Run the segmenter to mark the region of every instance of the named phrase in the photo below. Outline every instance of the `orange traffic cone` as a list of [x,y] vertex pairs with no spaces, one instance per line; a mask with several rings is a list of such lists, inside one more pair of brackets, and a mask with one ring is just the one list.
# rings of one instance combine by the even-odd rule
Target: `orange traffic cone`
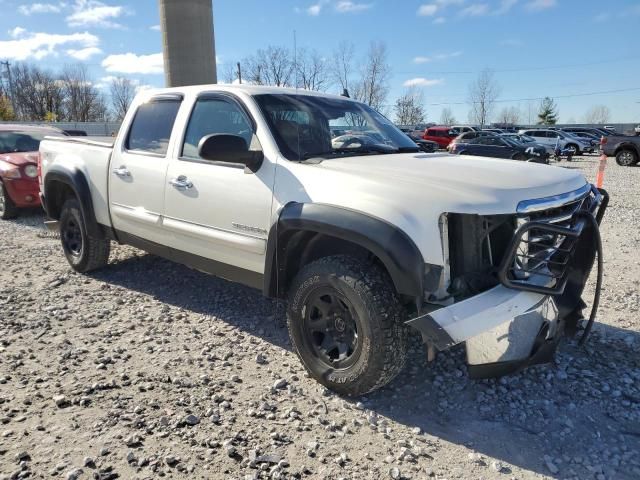
[[601,189],[603,185],[605,169],[607,161],[607,157],[604,153],[604,149],[603,149],[605,142],[606,144],[606,139],[603,137],[601,140],[601,155],[599,161],[599,166],[596,178],[596,187]]

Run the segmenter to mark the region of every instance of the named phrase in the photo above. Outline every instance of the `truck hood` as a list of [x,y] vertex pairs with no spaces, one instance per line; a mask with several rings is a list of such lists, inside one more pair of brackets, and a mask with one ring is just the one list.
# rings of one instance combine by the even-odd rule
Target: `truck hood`
[[18,152],[16,153],[12,153],[0,154],[0,160],[11,164],[17,166],[23,166],[29,164],[37,164],[38,158],[38,152]]
[[363,180],[387,186],[382,189],[396,191],[400,198],[408,196],[423,200],[419,203],[441,204],[442,212],[477,213],[515,213],[519,201],[548,197],[577,190],[585,185],[586,181],[582,174],[573,170],[526,162],[473,156],[442,154],[394,154],[386,155],[351,157],[325,160],[317,166],[319,170],[353,175]]

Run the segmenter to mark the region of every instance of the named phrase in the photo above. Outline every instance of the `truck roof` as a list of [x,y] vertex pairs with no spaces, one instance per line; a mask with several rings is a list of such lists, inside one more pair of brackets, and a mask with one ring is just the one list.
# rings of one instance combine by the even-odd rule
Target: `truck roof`
[[202,92],[218,91],[235,92],[242,92],[249,95],[272,94],[306,95],[330,98],[339,98],[345,100],[350,100],[343,96],[299,88],[294,88],[270,86],[264,86],[244,84],[240,85],[232,84],[209,84],[207,85],[202,85],[178,87],[152,89],[144,90],[145,95],[154,95],[166,93],[185,93],[196,94]]

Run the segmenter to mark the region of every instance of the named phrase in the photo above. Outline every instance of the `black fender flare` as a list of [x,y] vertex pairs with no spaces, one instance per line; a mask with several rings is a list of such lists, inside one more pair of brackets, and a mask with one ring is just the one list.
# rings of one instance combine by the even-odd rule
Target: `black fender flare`
[[277,222],[273,225],[269,234],[265,263],[264,294],[269,297],[282,298],[284,294],[277,275],[283,275],[287,249],[287,242],[293,233],[301,231],[319,233],[349,241],[362,247],[374,254],[385,265],[398,293],[422,299],[425,268],[423,256],[415,244],[405,232],[385,220],[346,208],[325,204],[292,202],[282,208]]
[[[75,167],[69,168],[59,165],[53,165],[46,174],[43,183],[44,208],[48,216],[52,216],[52,211],[51,204],[53,195],[52,189],[54,183],[61,183],[69,187],[74,193],[79,202],[86,225],[87,231],[90,236],[97,238],[104,238],[104,233],[97,223],[89,185],[84,173]],[[58,217],[54,220],[59,220],[59,214]]]
[[640,157],[640,144],[636,144],[635,142],[631,141],[624,141],[617,144],[615,148],[613,156],[616,157],[620,151],[625,150],[631,150],[635,152],[636,156]]

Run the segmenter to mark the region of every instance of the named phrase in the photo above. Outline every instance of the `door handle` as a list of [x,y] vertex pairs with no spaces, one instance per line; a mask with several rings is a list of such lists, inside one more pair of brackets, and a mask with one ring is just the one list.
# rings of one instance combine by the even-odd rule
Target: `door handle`
[[120,166],[120,167],[113,170],[113,173],[119,177],[123,178],[126,177],[130,177],[131,175],[130,173],[125,166]]
[[190,189],[193,187],[193,183],[187,179],[187,177],[183,175],[181,175],[176,178],[169,180],[169,184],[178,189]]

